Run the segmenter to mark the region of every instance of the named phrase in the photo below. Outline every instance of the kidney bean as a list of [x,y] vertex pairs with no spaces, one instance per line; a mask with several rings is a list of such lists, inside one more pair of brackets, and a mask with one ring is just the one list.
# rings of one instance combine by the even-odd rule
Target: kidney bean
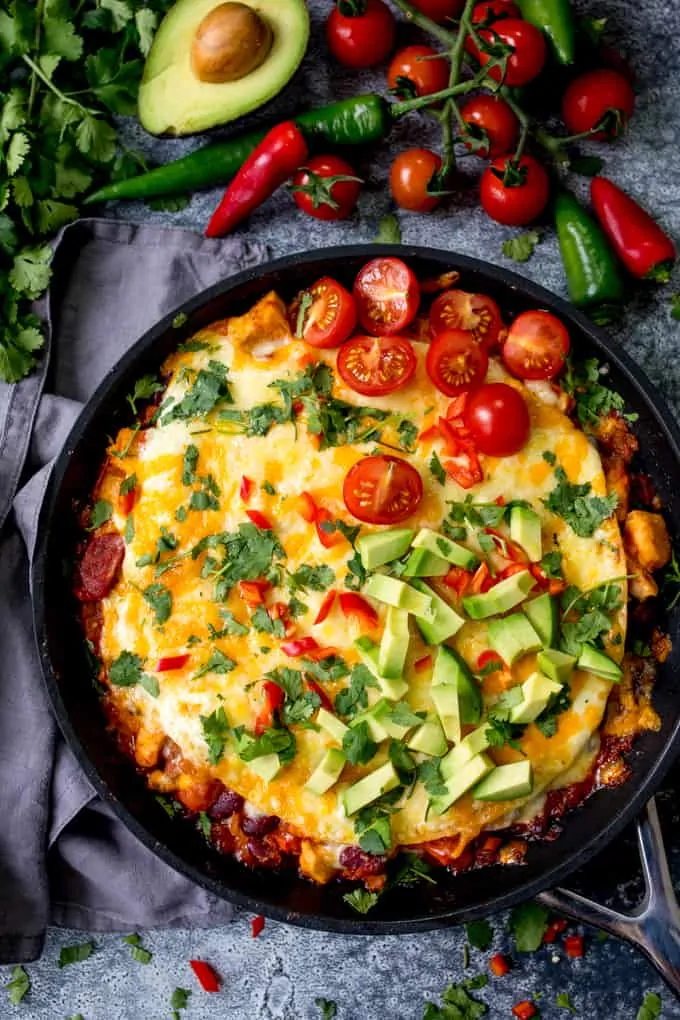
[[255,858],[260,866],[273,868],[280,867],[282,862],[282,857],[277,847],[263,839],[253,838],[248,840],[246,847],[247,851]]
[[252,816],[244,815],[241,824],[242,830],[246,835],[251,836],[261,837],[273,831],[278,827],[280,820],[277,816],[262,815],[258,816]]
[[214,820],[220,821],[227,818],[236,813],[240,812],[243,808],[244,800],[237,792],[225,787],[219,794],[217,798],[208,811],[209,817]]
[[362,877],[379,874],[384,870],[385,864],[385,858],[381,856],[371,855],[365,852],[356,846],[345,847],[341,852],[339,859],[341,867],[349,872],[351,872],[357,877]]
[[211,829],[211,838],[213,843],[218,851],[224,854],[230,854],[234,853],[237,847],[237,842],[227,823],[216,822]]

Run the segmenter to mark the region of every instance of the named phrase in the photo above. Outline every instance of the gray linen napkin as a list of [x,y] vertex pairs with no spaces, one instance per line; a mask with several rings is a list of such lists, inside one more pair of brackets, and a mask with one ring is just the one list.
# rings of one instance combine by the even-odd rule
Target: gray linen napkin
[[0,964],[30,961],[40,954],[47,924],[104,931],[161,926],[207,926],[229,920],[232,908],[189,882],[148,852],[99,801],[57,730],[48,704],[33,643],[29,586],[29,562],[34,546],[38,512],[53,460],[86,399],[120,356],[156,320],[205,287],[263,260],[265,247],[240,241],[209,241],[188,232],[85,219],[66,228],[58,241],[51,294],[42,311],[52,331],[43,363],[30,378],[15,386],[0,386],[0,529],[0,613]]

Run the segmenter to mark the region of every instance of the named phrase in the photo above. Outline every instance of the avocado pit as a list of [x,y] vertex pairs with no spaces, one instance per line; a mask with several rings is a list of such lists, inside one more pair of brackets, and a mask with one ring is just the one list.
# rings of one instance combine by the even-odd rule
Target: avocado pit
[[226,2],[218,5],[203,18],[195,32],[191,52],[191,64],[194,75],[201,81],[211,83],[222,83],[235,81],[248,75],[263,63],[270,51],[273,39],[273,34],[270,25],[248,4],[237,2]]

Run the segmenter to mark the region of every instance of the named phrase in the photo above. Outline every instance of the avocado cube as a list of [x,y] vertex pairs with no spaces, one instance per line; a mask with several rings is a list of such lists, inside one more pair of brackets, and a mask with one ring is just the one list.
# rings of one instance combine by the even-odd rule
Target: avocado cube
[[366,570],[371,571],[404,555],[409,548],[415,533],[413,529],[400,528],[362,535],[357,539],[356,548],[360,555],[362,564]]
[[576,657],[567,654],[555,649],[550,648],[540,651],[537,657],[537,664],[540,671],[551,679],[562,684],[568,683],[571,678],[576,661]]
[[520,506],[513,506],[510,512],[510,538],[523,548],[531,562],[537,562],[541,560],[542,554],[542,544],[541,521],[540,516],[532,509]]
[[427,585],[424,581],[413,578],[412,587],[430,598],[434,619],[428,620],[415,614],[416,623],[425,641],[431,645],[437,645],[455,635],[464,624],[464,620],[450,605]]
[[280,770],[282,766],[278,754],[271,754],[263,755],[252,760],[248,764],[250,769],[267,782],[273,780]]
[[339,749],[331,748],[326,751],[321,761],[306,783],[305,788],[315,794],[320,796],[329,790],[339,779],[346,761],[345,756]]
[[377,717],[373,709],[370,709],[357,715],[350,721],[350,728],[354,728],[362,723],[366,723],[369,735],[374,742],[380,743],[389,737],[387,731]]
[[562,690],[562,685],[538,672],[533,672],[521,686],[522,701],[511,710],[510,721],[516,724],[527,724],[534,721],[548,705],[553,696]]
[[613,682],[619,682],[624,674],[621,667],[608,656],[591,644],[585,643],[582,647],[577,663],[577,668],[588,671]]
[[408,690],[408,685],[403,679],[389,679],[381,677],[379,669],[379,648],[368,636],[363,636],[355,640],[354,644],[362,662],[377,679],[383,695],[393,701],[399,701]]
[[523,602],[536,583],[529,570],[516,573],[499,582],[486,592],[464,597],[462,602],[465,612],[473,619],[483,619],[496,615],[503,614]]
[[509,667],[521,657],[529,652],[536,651],[543,646],[540,637],[526,617],[521,611],[503,618],[495,619],[490,622],[488,629],[488,639],[491,646]]
[[378,659],[378,671],[382,678],[393,680],[402,679],[410,640],[408,613],[404,610],[398,609],[391,606],[387,609],[386,623],[380,645]]
[[532,765],[529,759],[508,764],[497,766],[479,783],[473,788],[472,795],[473,799],[485,801],[507,801],[527,796],[532,793],[533,785]]
[[423,528],[418,533],[413,541],[413,549],[423,549],[445,559],[454,565],[470,570],[474,569],[480,561],[474,552],[455,542],[443,535],[430,529]]
[[439,719],[433,715],[427,718],[415,731],[407,742],[408,749],[438,757],[446,753],[448,746],[447,741]]
[[389,737],[399,740],[403,739],[408,732],[413,729],[412,725],[403,725],[394,721],[391,716],[394,706],[386,697],[383,698],[374,705],[372,710],[376,719]]
[[534,629],[539,636],[544,647],[554,647],[557,641],[559,617],[559,609],[557,599],[548,593],[544,593],[536,598],[532,599],[524,604],[523,611],[531,623]]
[[431,606],[431,599],[399,579],[383,574],[373,574],[367,581],[364,589],[364,593],[384,603],[422,617],[430,622],[434,619],[434,613]]
[[490,746],[488,735],[489,728],[488,723],[483,723],[478,727],[469,733],[453,748],[446,754],[441,763],[440,770],[444,780],[448,780],[465,764],[478,754],[487,750]]
[[348,728],[344,723],[324,707],[320,707],[316,717],[316,722],[322,730],[336,742],[341,746]]
[[404,577],[428,577],[443,576],[448,573],[450,566],[449,562],[441,557],[425,549],[414,549],[411,553],[407,561],[403,574]]
[[494,763],[488,755],[482,753],[475,756],[461,767],[446,783],[446,793],[431,799],[431,808],[434,814],[441,815],[455,802],[461,798],[464,794],[478,783],[494,768]]
[[456,684],[442,683],[437,686],[433,686],[431,690],[431,697],[442,727],[447,738],[453,742],[458,742],[461,738],[461,723],[458,690]]
[[396,788],[399,784],[399,777],[390,761],[362,778],[351,786],[345,789],[342,795],[342,801],[345,815],[349,817],[384,794]]

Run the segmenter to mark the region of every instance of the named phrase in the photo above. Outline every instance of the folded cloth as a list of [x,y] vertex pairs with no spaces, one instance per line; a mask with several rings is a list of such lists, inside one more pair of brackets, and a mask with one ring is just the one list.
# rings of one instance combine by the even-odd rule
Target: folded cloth
[[164,864],[137,841],[97,797],[58,732],[45,693],[32,632],[29,577],[38,513],[53,460],[84,403],[117,359],[155,321],[204,288],[265,258],[265,247],[232,240],[207,240],[188,232],[85,219],[66,228],[57,243],[51,292],[41,310],[50,331],[46,353],[37,371],[19,384],[0,388],[0,602],[0,964],[29,961],[40,955],[47,924],[107,932],[159,926],[208,926],[229,920],[232,907],[202,890]]

